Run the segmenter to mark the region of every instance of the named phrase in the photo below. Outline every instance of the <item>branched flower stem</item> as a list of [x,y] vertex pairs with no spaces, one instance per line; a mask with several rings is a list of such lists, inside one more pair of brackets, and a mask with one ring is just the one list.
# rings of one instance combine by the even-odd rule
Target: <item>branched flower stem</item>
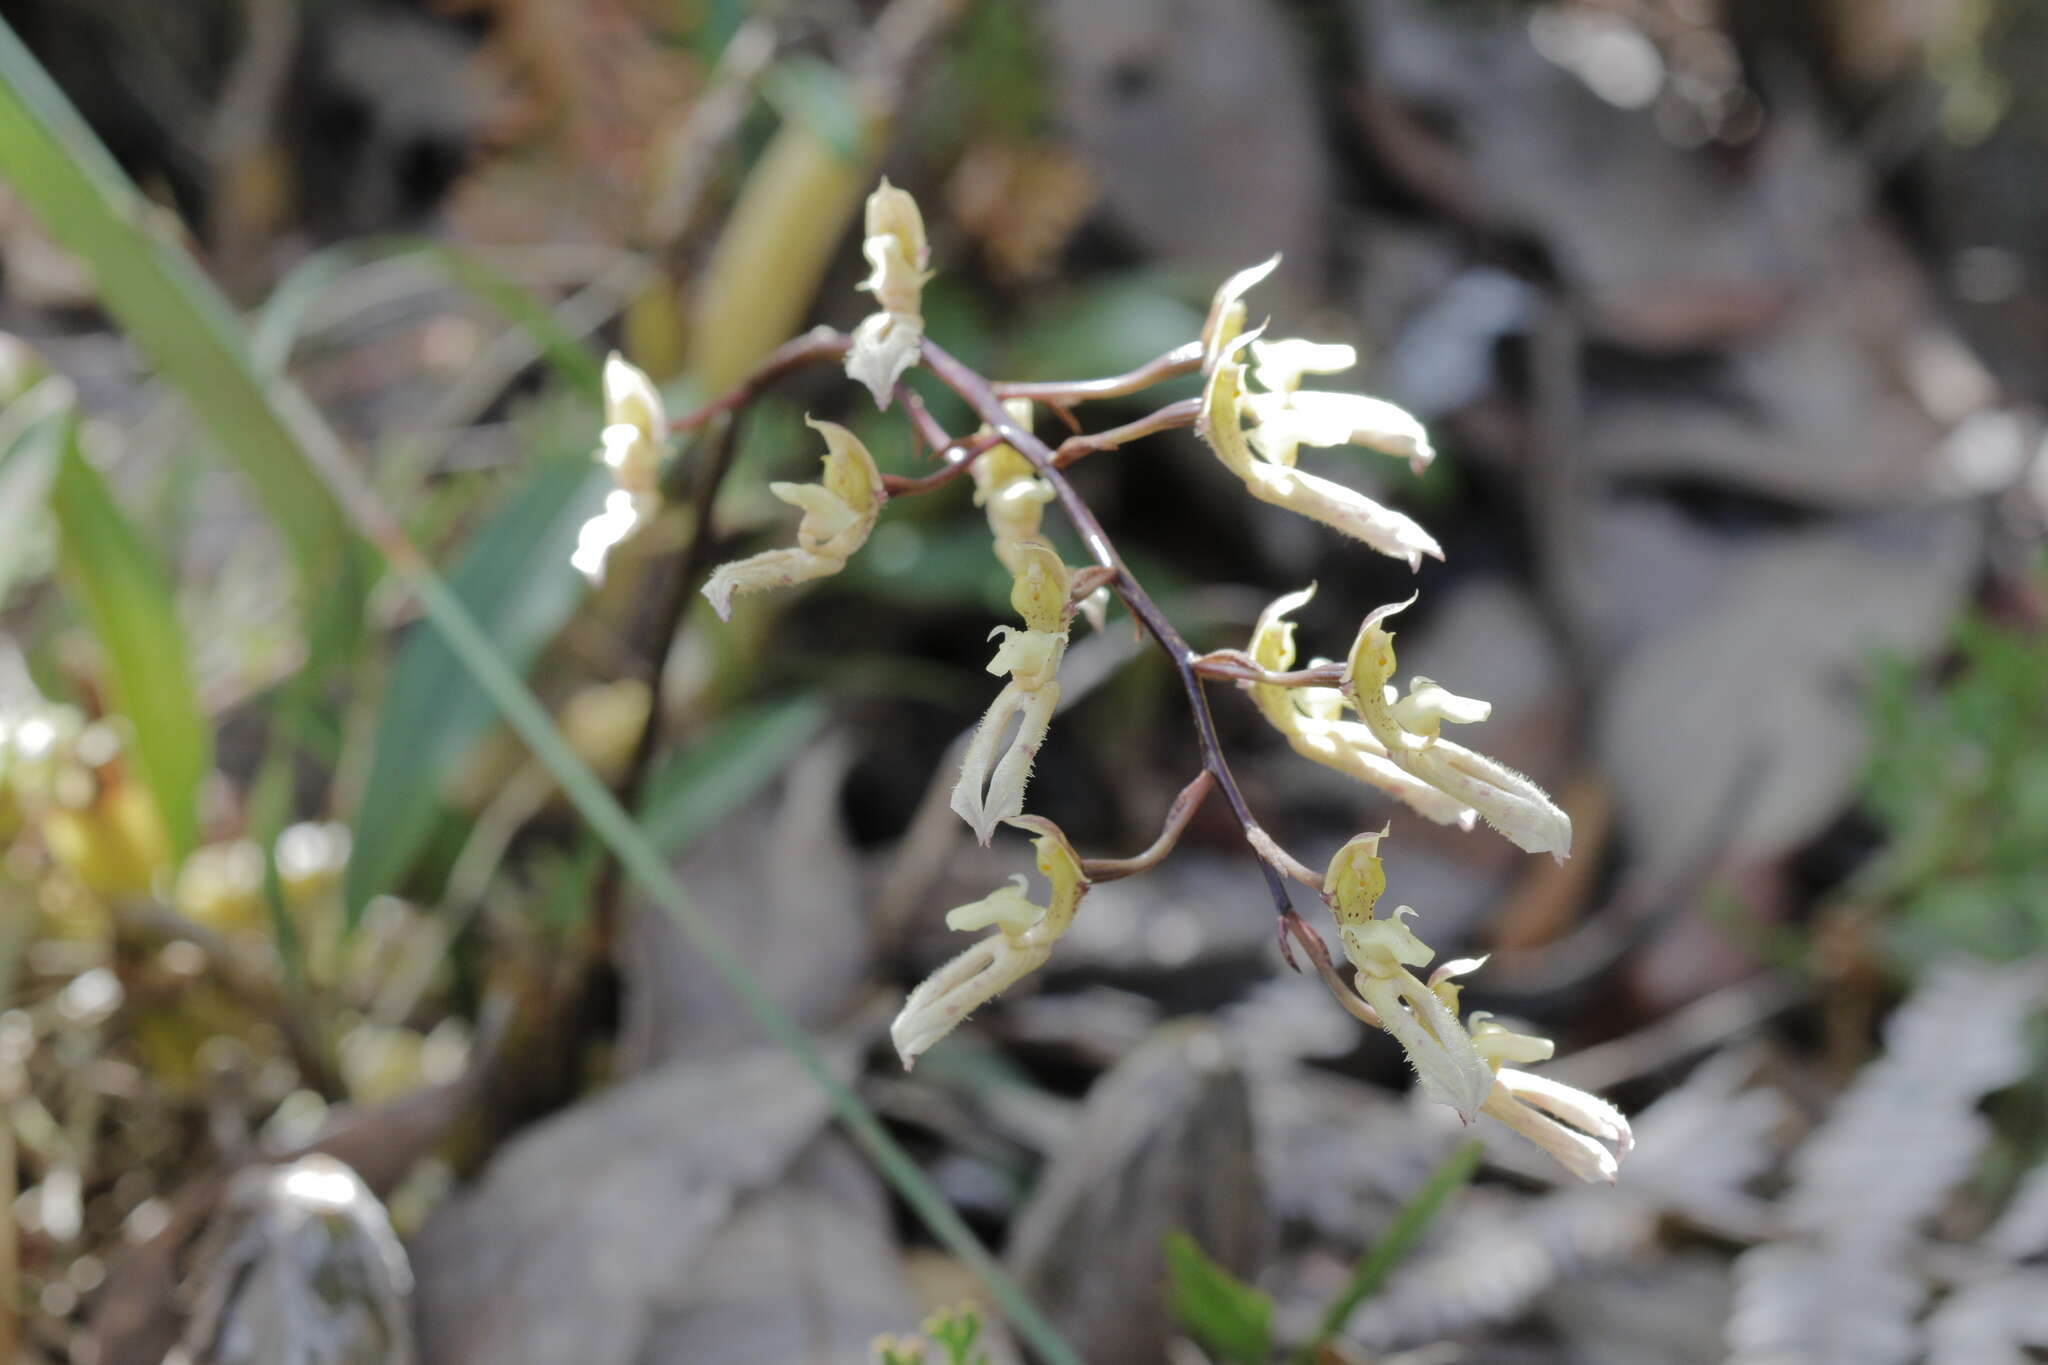
[[[1180,346],[1122,375],[1098,380],[1044,383],[994,383],[927,338],[921,356],[929,372],[970,406],[987,430],[964,443],[946,435],[915,395],[899,387],[901,402],[920,438],[945,462],[942,468],[922,477],[884,476],[891,497],[925,492],[948,483],[993,445],[1009,444],[1047,481],[1105,580],[1170,660],[1181,681],[1195,726],[1204,775],[1182,792],[1155,848],[1133,859],[1093,861],[1108,876],[1126,875],[1161,858],[1212,784],[1220,788],[1255,855],[1280,921],[1279,944],[1290,965],[1295,963],[1292,944],[1301,943],[1322,975],[1335,975],[1324,943],[1294,910],[1278,858],[1291,863],[1253,815],[1225,757],[1203,684],[1204,677],[1295,686],[1335,685],[1340,671],[1333,666],[1274,675],[1231,650],[1198,655],[1130,572],[1093,511],[1065,477],[1063,469],[1084,456],[1160,432],[1194,424],[1198,401],[1180,400],[1121,427],[1071,437],[1056,450],[1009,416],[1002,399],[1022,397],[1062,410],[1064,405],[1123,396],[1201,368],[1201,343]],[[672,430],[688,431],[743,408],[774,381],[799,367],[844,356],[851,344],[849,336],[820,326],[777,349],[751,376],[726,394],[673,421]]]
[[[1000,390],[928,338],[923,343],[923,360],[932,374],[969,404],[983,422],[1028,460],[1053,489],[1065,513],[1096,562],[1114,575],[1111,586],[1172,662],[1188,698],[1204,769],[1212,774],[1255,851],[1272,840],[1260,828],[1230,770],[1219,740],[1196,661],[1199,657],[1124,564],[1096,516],[1059,469],[1055,451],[1011,418],[1002,406],[1002,395],[1043,397],[1048,386],[1013,386]],[[1114,396],[1200,365],[1199,346],[1179,348],[1151,365],[1116,379],[1050,388],[1069,398]],[[1261,853],[1259,863],[1277,912],[1284,920],[1296,918],[1283,877]],[[1164,371],[1139,383],[1131,380],[1154,371]]]

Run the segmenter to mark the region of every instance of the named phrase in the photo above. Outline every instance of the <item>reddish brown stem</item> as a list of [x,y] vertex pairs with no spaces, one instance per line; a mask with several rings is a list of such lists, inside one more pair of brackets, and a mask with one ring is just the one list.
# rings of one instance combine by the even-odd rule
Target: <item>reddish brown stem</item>
[[930,474],[915,477],[883,474],[883,487],[890,497],[908,496],[930,491],[951,482],[970,467],[974,459],[1002,441],[1002,437],[994,433],[983,433],[963,444],[957,444],[943,450],[941,456],[946,462],[942,468]]
[[1084,859],[1081,865],[1085,876],[1092,882],[1103,882],[1149,870],[1166,857],[1177,843],[1192,817],[1214,786],[1214,774],[1205,768],[1179,793],[1169,809],[1158,837],[1143,853],[1120,859]]
[[1173,403],[1135,421],[1097,433],[1078,434],[1063,441],[1054,454],[1054,467],[1064,469],[1090,453],[1114,448],[1141,438],[1168,430],[1192,426],[1198,418],[1200,400],[1191,398]]
[[716,417],[739,410],[755,399],[768,385],[794,370],[825,360],[843,357],[851,345],[850,336],[821,325],[779,346],[748,378],[724,395],[672,421],[670,429],[679,433],[697,429]]
[[1298,670],[1278,672],[1260,667],[1246,652],[1235,650],[1220,650],[1193,659],[1193,667],[1205,677],[1284,687],[1338,687],[1342,682],[1344,664],[1329,663]]
[[1035,383],[983,383],[996,399],[1022,397],[1060,407],[1069,404],[1128,395],[1199,368],[1203,358],[1202,344],[1198,341],[1180,346],[1122,375],[1097,380]]
[[1383,1022],[1377,1013],[1338,972],[1320,935],[1297,915],[1291,913],[1283,917],[1280,933],[1282,950],[1292,964],[1293,956],[1287,944],[1290,937],[1305,949],[1317,974],[1342,1007],[1366,1024],[1376,1028],[1384,1028]]

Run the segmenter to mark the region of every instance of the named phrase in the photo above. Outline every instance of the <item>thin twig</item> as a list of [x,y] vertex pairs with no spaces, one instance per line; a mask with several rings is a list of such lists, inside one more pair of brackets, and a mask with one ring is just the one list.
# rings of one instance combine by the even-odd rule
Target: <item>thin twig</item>
[[1089,454],[1118,447],[1146,436],[1194,425],[1199,413],[1200,401],[1192,398],[1173,403],[1135,421],[1097,433],[1081,433],[1064,440],[1054,453],[1054,467],[1064,469]]
[[930,474],[915,477],[886,474],[882,476],[884,490],[890,497],[911,496],[934,490],[952,481],[969,468],[975,458],[1003,442],[1000,435],[990,432],[981,434],[962,444],[956,444],[944,450],[941,457],[947,462],[941,468]]
[[1342,684],[1344,665],[1334,662],[1305,669],[1277,672],[1260,667],[1246,652],[1238,650],[1219,650],[1197,657],[1193,662],[1194,669],[1205,677],[1292,688],[1309,687],[1336,687]]
[[748,378],[719,398],[673,420],[670,425],[672,431],[679,433],[695,430],[717,417],[734,412],[752,402],[766,386],[790,372],[808,365],[843,356],[851,345],[850,336],[821,325],[779,346]]
[[1146,871],[1157,865],[1174,848],[1192,817],[1214,786],[1214,775],[1206,768],[1183,788],[1169,808],[1158,837],[1143,853],[1120,859],[1084,859],[1081,864],[1084,875],[1092,882],[1104,882]]
[[1166,380],[1195,371],[1202,363],[1203,349],[1199,340],[1179,346],[1122,375],[1095,380],[1030,383],[995,383],[987,386],[996,398],[1026,398],[1059,407],[1074,403],[1122,396],[1148,388]]

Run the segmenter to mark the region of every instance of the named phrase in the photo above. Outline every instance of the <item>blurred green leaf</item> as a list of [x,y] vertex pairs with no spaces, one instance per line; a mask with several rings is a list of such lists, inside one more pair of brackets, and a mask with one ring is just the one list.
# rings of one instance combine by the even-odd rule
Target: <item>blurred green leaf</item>
[[0,605],[4,605],[11,587],[35,541],[33,531],[48,507],[48,490],[57,470],[66,432],[71,420],[69,414],[54,411],[31,416],[29,406],[37,400],[27,395],[8,409],[7,418],[23,415],[27,419],[0,450]]
[[563,325],[550,305],[530,289],[468,253],[442,243],[413,238],[392,237],[345,243],[308,256],[277,284],[254,323],[251,350],[256,366],[267,374],[282,375],[314,305],[352,275],[371,266],[415,259],[449,282],[477,296],[527,335],[562,379],[593,400],[601,394],[602,362],[584,339]]
[[651,776],[641,823],[649,838],[666,853],[679,853],[712,830],[767,786],[817,734],[825,721],[826,709],[819,699],[804,697],[782,703],[766,703],[740,710],[723,720],[699,741],[680,750]]
[[1235,1365],[1266,1365],[1272,1355],[1272,1301],[1267,1294],[1246,1283],[1207,1256],[1193,1238],[1182,1232],[1168,1234],[1164,1246],[1168,1272],[1169,1308],[1176,1321],[1211,1355]]
[[268,394],[254,376],[238,321],[225,300],[174,242],[164,214],[141,196],[9,26],[0,20],[0,171],[53,236],[91,266],[105,307],[166,376],[181,389],[218,444],[249,482],[291,548],[301,583],[301,611],[309,621],[309,647],[316,662],[334,657],[355,638],[368,573],[335,499],[308,460],[309,450],[345,460],[338,441],[296,390],[281,386]]
[[814,57],[800,55],[782,59],[770,67],[762,82],[762,94],[782,119],[802,125],[848,164],[864,164],[868,123],[847,77],[832,64]]
[[[373,895],[395,889],[414,864],[442,807],[441,791],[450,774],[496,717],[495,707],[439,634],[417,629],[401,648],[386,696],[357,813],[353,851],[347,869],[344,898],[353,917]],[[565,459],[545,463],[471,542],[449,578],[449,586],[515,668],[524,671],[584,598],[585,582],[568,563],[580,525],[598,510],[609,483],[588,461]]]
[[211,762],[211,730],[199,707],[169,578],[113,499],[102,477],[79,452],[76,419],[66,416],[49,505],[58,528],[60,579],[81,604],[105,657],[107,691],[115,709],[130,721],[136,766],[155,801],[177,857],[190,852],[198,838],[198,787]]
[[[1145,272],[1105,277],[1062,294],[1011,333],[1009,350],[1001,372],[1019,380],[1059,379],[1114,374],[1135,367],[1199,335],[1204,316],[1157,274]],[[1193,394],[1193,381],[1181,380],[1148,394],[1148,401],[1161,402]]]

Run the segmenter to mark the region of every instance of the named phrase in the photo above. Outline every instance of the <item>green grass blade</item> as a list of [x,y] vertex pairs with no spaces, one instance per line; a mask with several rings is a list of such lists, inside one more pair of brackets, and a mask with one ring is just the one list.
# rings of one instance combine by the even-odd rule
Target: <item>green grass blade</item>
[[136,764],[155,802],[176,855],[181,859],[198,841],[198,787],[211,762],[211,730],[197,700],[170,579],[79,449],[75,417],[67,413],[62,424],[62,448],[48,500],[59,532],[59,578],[82,605],[105,657],[107,690],[116,710],[130,720]]
[[492,307],[508,322],[525,331],[561,379],[593,401],[602,395],[602,361],[584,339],[563,324],[546,302],[528,288],[469,253],[443,243],[414,238],[395,237],[345,243],[314,254],[293,268],[272,293],[255,320],[251,349],[258,370],[268,375],[282,375],[311,307],[350,274],[366,266],[411,258],[422,262],[448,282],[471,293]]
[[337,440],[299,396],[289,391],[269,394],[248,362],[247,344],[232,309],[175,242],[175,227],[140,195],[5,21],[0,19],[0,171],[53,237],[81,257],[93,271],[103,304],[151,360],[179,389],[253,490],[289,545],[301,578],[307,615],[336,608],[314,633],[324,645],[353,634],[352,619],[366,586],[339,504],[301,452],[318,441],[340,453]]
[[817,734],[826,720],[826,709],[818,699],[807,697],[750,707],[720,721],[716,728],[656,770],[647,784],[641,823],[649,838],[662,850],[673,854],[688,848],[764,789]]
[[1316,1334],[1293,1357],[1297,1365],[1313,1365],[1322,1347],[1337,1337],[1357,1307],[1382,1287],[1388,1276],[1426,1232],[1446,1202],[1471,1180],[1485,1151],[1481,1140],[1473,1138],[1460,1145],[1434,1172],[1398,1214],[1392,1224],[1357,1265],[1345,1289],[1329,1306]]
[[[418,630],[403,644],[385,695],[354,823],[355,841],[345,876],[345,901],[352,918],[377,893],[397,890],[423,849],[442,806],[442,794],[447,778],[497,717],[497,708],[436,631]],[[561,459],[544,464],[472,540],[448,581],[451,590],[495,642],[499,657],[521,674],[585,598],[586,583],[568,562],[580,524],[597,510],[607,484],[587,459]]]
[[[69,414],[53,410],[30,416],[30,405],[43,406],[33,393],[10,405],[0,420],[14,427],[0,452],[0,607],[4,605],[31,545],[33,529],[47,513],[49,489],[60,462]],[[23,419],[17,428],[12,421],[19,415]]]
[[1272,1298],[1211,1259],[1190,1235],[1178,1231],[1168,1234],[1164,1246],[1168,1275],[1169,1305],[1175,1320],[1214,1358],[1235,1365],[1267,1365],[1272,1356]]

